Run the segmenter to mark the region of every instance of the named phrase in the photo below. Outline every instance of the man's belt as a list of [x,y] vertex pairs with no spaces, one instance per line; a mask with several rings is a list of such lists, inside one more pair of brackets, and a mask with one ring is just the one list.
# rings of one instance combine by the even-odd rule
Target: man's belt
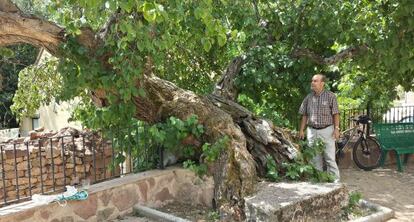
[[330,126],[331,126],[333,125],[329,125],[325,126],[318,127],[312,126],[308,126],[311,128],[318,130],[324,129]]

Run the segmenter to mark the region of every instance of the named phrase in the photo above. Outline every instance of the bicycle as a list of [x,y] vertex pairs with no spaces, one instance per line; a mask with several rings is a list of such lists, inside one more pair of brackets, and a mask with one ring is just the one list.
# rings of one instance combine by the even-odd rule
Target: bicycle
[[[356,118],[351,119],[355,122],[353,127],[342,132],[340,138],[336,143],[336,157],[337,163],[344,155],[346,150],[352,145],[352,154],[353,160],[357,166],[361,169],[368,171],[377,168],[379,165],[381,157],[381,149],[379,144],[374,137],[365,134],[366,125],[370,123],[371,119],[365,115],[361,115]],[[355,141],[354,145],[352,143]]]

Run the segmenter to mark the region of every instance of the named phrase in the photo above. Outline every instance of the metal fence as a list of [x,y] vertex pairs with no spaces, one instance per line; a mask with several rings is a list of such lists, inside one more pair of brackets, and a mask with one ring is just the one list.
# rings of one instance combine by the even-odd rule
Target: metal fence
[[23,201],[30,200],[33,194],[50,194],[64,191],[66,185],[72,185],[77,186],[93,184],[119,177],[123,175],[153,168],[162,168],[162,148],[152,146],[132,147],[133,143],[128,147],[123,147],[123,151],[119,152],[114,148],[113,140],[109,140],[103,139],[102,135],[97,133],[80,133],[77,135],[63,135],[23,141],[24,138],[12,140],[12,142],[6,143],[0,143],[1,178],[0,189],[0,207],[11,204]]
[[[353,121],[352,119],[357,117],[360,115],[367,115],[371,117],[373,123],[385,123],[408,122],[414,122],[414,106],[395,106],[390,108],[372,108],[368,107],[363,109],[344,109],[340,111],[340,122],[341,130],[344,130],[353,126]],[[295,129],[299,130],[300,124],[300,120],[301,116],[297,115],[289,118],[291,124]]]
[[395,106],[388,108],[371,108],[369,107],[365,109],[349,109],[341,111],[341,128],[345,129],[352,127],[353,123],[352,119],[360,115],[368,115],[371,119],[373,123],[386,123],[409,122],[414,122],[414,106]]
[[399,122],[414,122],[414,106],[397,106],[386,109],[382,108],[378,109],[374,109],[370,111],[370,115],[373,119],[374,122],[392,123]]

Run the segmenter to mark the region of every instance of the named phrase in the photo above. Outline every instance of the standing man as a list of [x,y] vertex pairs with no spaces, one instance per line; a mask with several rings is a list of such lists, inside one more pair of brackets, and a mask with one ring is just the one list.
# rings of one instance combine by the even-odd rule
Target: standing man
[[305,126],[307,126],[307,137],[309,145],[312,145],[315,140],[319,138],[322,139],[326,146],[322,154],[318,154],[312,161],[315,166],[318,170],[323,171],[323,162],[322,155],[325,160],[325,163],[327,167],[327,171],[336,177],[334,182],[339,182],[340,175],[339,174],[339,170],[335,160],[335,140],[338,139],[340,134],[339,129],[339,113],[337,101],[335,94],[324,89],[326,78],[323,74],[317,74],[312,77],[311,88],[313,92],[306,96],[301,105],[299,112],[302,116],[299,134],[299,138],[303,139]]

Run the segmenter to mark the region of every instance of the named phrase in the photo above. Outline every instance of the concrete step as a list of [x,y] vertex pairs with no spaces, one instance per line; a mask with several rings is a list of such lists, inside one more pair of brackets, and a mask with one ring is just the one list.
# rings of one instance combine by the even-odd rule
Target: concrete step
[[171,214],[166,213],[147,207],[140,205],[136,205],[133,207],[135,214],[142,215],[146,217],[154,219],[158,221],[173,222],[191,222],[191,221],[175,216]]
[[245,198],[245,210],[248,221],[267,221],[271,222],[280,221],[335,221],[340,213],[342,207],[346,206],[348,202],[348,192],[344,184],[324,183],[314,184],[306,182],[292,183],[276,183],[262,182],[257,187],[257,194]]
[[158,220],[156,220],[146,217],[130,216],[127,216],[123,217],[119,219],[112,220],[109,222],[158,222]]

